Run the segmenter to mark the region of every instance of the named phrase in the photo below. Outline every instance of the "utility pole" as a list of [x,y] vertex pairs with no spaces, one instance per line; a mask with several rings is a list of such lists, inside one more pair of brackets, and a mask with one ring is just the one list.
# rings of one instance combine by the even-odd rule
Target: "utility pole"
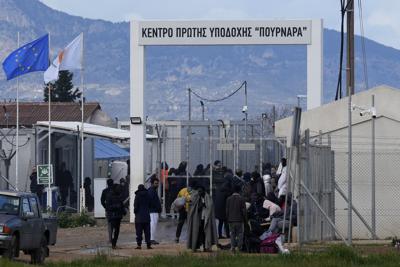
[[348,97],[351,93],[353,96],[354,92],[355,77],[354,60],[354,0],[347,0],[346,8],[347,16],[347,53],[346,76],[346,83],[347,95]]
[[354,0],[347,0],[346,6],[347,18],[347,53],[346,76],[346,87],[348,99],[348,244],[351,245],[352,243],[352,119],[351,115],[352,109],[351,97],[354,93]]

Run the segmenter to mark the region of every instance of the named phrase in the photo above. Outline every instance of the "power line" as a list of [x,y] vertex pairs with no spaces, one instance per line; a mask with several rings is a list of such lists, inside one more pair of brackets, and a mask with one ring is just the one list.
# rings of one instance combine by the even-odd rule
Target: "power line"
[[231,93],[228,95],[218,99],[214,99],[206,98],[201,96],[195,91],[191,89],[190,90],[193,94],[201,100],[208,102],[218,102],[223,101],[231,97],[236,94],[239,90],[243,88],[247,83],[245,80],[240,86],[239,88],[235,90]]

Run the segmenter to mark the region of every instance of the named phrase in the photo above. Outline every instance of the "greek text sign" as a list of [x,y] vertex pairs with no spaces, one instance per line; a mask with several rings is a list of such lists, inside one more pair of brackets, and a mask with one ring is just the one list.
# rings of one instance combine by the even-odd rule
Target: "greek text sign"
[[311,20],[293,20],[277,21],[273,21],[143,21],[139,22],[139,45],[235,45],[288,44],[311,44]]

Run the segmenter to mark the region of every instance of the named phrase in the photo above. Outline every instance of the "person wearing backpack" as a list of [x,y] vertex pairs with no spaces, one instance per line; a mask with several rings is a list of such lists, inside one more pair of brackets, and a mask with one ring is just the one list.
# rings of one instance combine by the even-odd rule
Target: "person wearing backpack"
[[247,220],[247,215],[245,199],[240,195],[241,187],[237,184],[234,188],[234,193],[227,199],[226,204],[226,219],[229,224],[231,244],[231,251],[235,252],[236,248],[241,249],[243,244],[244,224]]
[[113,184],[111,192],[107,196],[106,204],[107,218],[109,223],[111,227],[111,237],[112,249],[116,249],[116,246],[120,230],[121,219],[125,215],[125,211],[123,201],[121,195],[121,188],[119,184]]

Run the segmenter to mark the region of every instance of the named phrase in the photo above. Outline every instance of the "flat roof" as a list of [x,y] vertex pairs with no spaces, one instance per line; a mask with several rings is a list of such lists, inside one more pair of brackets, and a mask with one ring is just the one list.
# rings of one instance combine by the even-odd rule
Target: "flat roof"
[[[123,140],[130,140],[130,131],[109,127],[87,123],[84,123],[84,136],[112,139]],[[82,123],[81,122],[61,121],[51,121],[51,126],[52,130],[55,130],[78,133],[80,131]],[[49,121],[38,121],[35,125],[39,127],[48,129],[49,125]],[[158,136],[146,134],[146,139],[154,139]]]

